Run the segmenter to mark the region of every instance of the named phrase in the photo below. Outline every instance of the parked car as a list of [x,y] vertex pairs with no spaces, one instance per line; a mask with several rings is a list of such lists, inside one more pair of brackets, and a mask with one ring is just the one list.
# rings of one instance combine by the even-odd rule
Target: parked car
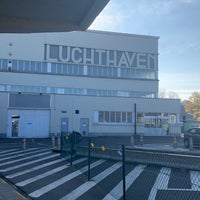
[[[191,147],[190,146],[192,140],[193,146],[200,146],[200,127],[196,127],[198,128],[192,128],[185,132],[184,135],[184,139],[183,139],[185,147],[187,148]],[[190,140],[191,137],[191,142]]]

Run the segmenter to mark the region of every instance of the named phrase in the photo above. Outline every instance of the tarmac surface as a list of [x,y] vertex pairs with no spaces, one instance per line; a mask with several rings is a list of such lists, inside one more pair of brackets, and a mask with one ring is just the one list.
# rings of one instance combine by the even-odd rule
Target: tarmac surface
[[[29,197],[22,191],[13,184],[6,179],[2,176],[0,176],[0,200],[27,200],[32,199]],[[142,144],[142,145],[139,143],[135,145],[135,146],[139,148],[150,149],[160,149],[168,151],[172,150],[181,152],[179,151],[185,152],[190,150],[184,148],[182,144],[179,145],[175,148],[171,142],[170,145],[167,141],[167,143],[159,144]],[[29,148],[31,145],[35,146],[36,144],[39,145],[45,145],[49,146],[50,149],[51,147],[51,140],[41,140],[43,141],[37,140],[32,140],[27,146],[29,145]],[[20,139],[15,140],[11,140],[7,139],[8,140],[3,140],[10,143],[9,144],[14,146],[18,145],[21,146],[22,144]],[[0,146],[1,144],[3,141],[0,141]]]

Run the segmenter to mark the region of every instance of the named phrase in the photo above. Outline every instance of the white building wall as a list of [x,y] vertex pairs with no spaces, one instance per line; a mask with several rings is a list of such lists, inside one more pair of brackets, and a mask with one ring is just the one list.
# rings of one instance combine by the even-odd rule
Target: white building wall
[[[82,48],[88,48],[104,50],[132,52],[138,53],[155,54],[157,59],[158,53],[158,37],[126,34],[102,32],[96,31],[88,31],[84,32],[54,33],[24,34],[2,34],[0,38],[1,49],[0,50],[0,59],[20,60],[48,62],[48,69],[47,73],[28,73],[19,71],[17,72],[3,70],[0,75],[0,86],[3,85],[7,88],[11,86],[22,87],[46,87],[44,94],[48,93],[51,99],[50,112],[50,134],[56,134],[61,132],[61,118],[68,118],[69,122],[68,127],[69,131],[75,130],[80,132],[80,118],[89,118],[89,132],[93,135],[130,135],[134,133],[134,115],[133,118],[133,122],[129,124],[107,124],[97,123],[94,119],[94,113],[100,111],[132,112],[134,114],[134,104],[136,104],[137,112],[148,113],[179,113],[180,105],[178,100],[150,98],[118,97],[104,96],[88,96],[87,91],[82,95],[78,95],[54,94],[57,92],[52,92],[51,88],[74,88],[87,89],[124,91],[139,92],[153,92],[157,98],[158,90],[158,76],[151,80],[149,79],[112,77],[92,77],[87,74],[86,65],[84,68],[85,74],[81,76],[74,76],[59,74],[61,75],[49,73],[51,68],[50,60],[46,60],[45,55],[47,49],[45,45],[57,45]],[[6,133],[8,124],[7,119],[9,106],[8,105],[9,88],[7,93],[1,91],[0,96],[0,114],[3,115],[0,126],[0,134]],[[138,125],[137,131],[142,132],[144,127]],[[157,61],[153,70],[158,73]],[[18,89],[14,89],[9,92],[18,93]],[[35,92],[36,95],[43,95],[44,92]],[[75,114],[75,110],[80,110],[79,114]],[[24,91],[24,93],[31,93],[34,91]],[[24,109],[23,107],[17,109]],[[122,66],[121,69],[126,67]],[[61,63],[61,61],[56,62]]]
[[[137,35],[130,34],[112,33],[96,31],[88,31],[84,32],[78,32],[56,33],[51,33],[17,34],[1,34],[0,40],[1,46],[0,53],[1,57],[9,59],[9,58],[16,59],[29,60],[40,61],[44,61],[44,45],[46,44],[67,46],[82,47],[92,48],[99,49],[114,50],[135,52],[139,52],[154,53],[158,54],[158,37]],[[10,52],[12,52],[12,56],[8,56]]]
[[0,137],[5,137],[6,135],[8,122],[7,124],[7,114],[8,110],[7,112],[8,104],[8,94],[4,93],[0,93]]

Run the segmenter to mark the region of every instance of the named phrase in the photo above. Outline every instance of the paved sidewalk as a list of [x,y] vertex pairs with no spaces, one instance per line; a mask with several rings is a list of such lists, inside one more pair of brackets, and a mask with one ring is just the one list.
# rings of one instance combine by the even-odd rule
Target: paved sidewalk
[[17,190],[2,179],[0,177],[0,200],[27,200],[27,198],[20,194]]

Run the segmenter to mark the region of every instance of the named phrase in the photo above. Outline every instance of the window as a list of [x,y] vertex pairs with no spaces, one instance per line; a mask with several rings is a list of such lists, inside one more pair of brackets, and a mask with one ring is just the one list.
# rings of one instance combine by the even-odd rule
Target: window
[[111,121],[109,119],[109,112],[107,110],[105,113],[105,120],[103,121],[107,122]]
[[127,112],[127,121],[128,123],[132,123],[132,112]]
[[122,112],[122,123],[126,123],[126,112]]
[[31,61],[31,72],[35,72],[35,67],[36,63],[33,61]]
[[142,123],[143,121],[143,113],[137,113],[137,121],[138,123]]
[[105,112],[101,111],[99,113],[99,122],[103,122],[103,113]]
[[121,112],[116,112],[116,122],[120,123],[121,121]]
[[57,64],[57,68],[56,72],[59,74],[62,74],[63,73],[62,69],[62,65],[61,64]]
[[115,112],[111,112],[110,115],[111,113],[111,120],[109,121],[114,122],[115,122]]
[[169,117],[169,122],[172,124],[176,123],[176,114],[170,114]]
[[117,124],[129,124],[133,123],[132,121],[132,117],[133,113],[132,112],[128,112],[112,111],[98,111],[98,121],[93,121],[98,123]]
[[42,68],[41,64],[43,63],[40,62],[36,62],[36,71],[37,73],[41,73],[42,72]]

